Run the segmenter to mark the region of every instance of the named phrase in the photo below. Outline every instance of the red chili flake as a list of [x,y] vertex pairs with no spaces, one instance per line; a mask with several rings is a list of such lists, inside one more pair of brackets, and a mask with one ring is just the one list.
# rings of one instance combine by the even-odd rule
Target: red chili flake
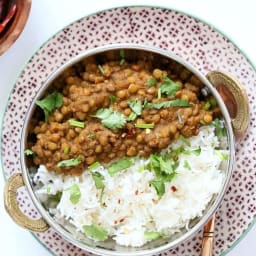
[[126,138],[130,138],[134,136],[136,133],[136,129],[134,128],[130,129],[129,129],[127,134],[126,137]]
[[135,195],[138,195],[138,190],[136,190],[135,193]]
[[122,223],[125,219],[126,218],[122,218],[122,220],[121,218],[119,222]]
[[118,198],[118,204],[122,203],[121,202],[120,198],[119,200]]
[[153,198],[152,200],[154,204],[155,202],[155,204],[159,201]]
[[173,192],[177,191],[177,188],[175,186],[171,186],[170,188]]
[[116,219],[114,222],[115,226],[118,222]]

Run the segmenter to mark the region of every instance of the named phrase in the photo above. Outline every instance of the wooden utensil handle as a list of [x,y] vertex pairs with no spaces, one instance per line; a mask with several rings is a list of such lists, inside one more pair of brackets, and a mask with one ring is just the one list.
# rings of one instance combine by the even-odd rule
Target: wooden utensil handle
[[204,229],[203,235],[202,244],[201,256],[212,256],[213,254],[213,245],[214,235],[215,219],[215,215],[212,216],[212,217],[205,226]]

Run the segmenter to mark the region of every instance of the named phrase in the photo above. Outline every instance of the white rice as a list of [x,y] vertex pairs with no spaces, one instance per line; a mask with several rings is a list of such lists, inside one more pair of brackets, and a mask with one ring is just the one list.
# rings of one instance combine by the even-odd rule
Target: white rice
[[[147,170],[139,171],[139,167],[144,166],[150,161],[138,159],[133,166],[116,174],[112,178],[103,166],[98,167],[95,171],[100,172],[104,177],[105,188],[102,200],[105,204],[104,208],[100,202],[101,190],[96,189],[94,181],[89,171],[85,171],[80,177],[66,176],[52,172],[48,172],[42,164],[39,168],[38,171],[34,177],[34,181],[37,185],[36,193],[42,202],[46,202],[49,195],[54,195],[59,191],[63,192],[60,201],[55,209],[49,209],[58,218],[64,218],[70,221],[79,231],[83,232],[83,226],[95,223],[105,229],[108,233],[118,244],[128,246],[141,246],[147,242],[144,235],[144,231],[156,231],[168,235],[178,232],[182,228],[188,226],[190,220],[196,217],[200,217],[213,195],[219,192],[224,181],[224,174],[220,167],[222,160],[216,152],[220,142],[214,133],[214,128],[210,126],[205,126],[200,129],[199,135],[189,139],[191,146],[187,146],[181,139],[175,142],[169,147],[173,149],[181,146],[191,150],[201,148],[201,152],[199,156],[192,154],[187,155],[182,153],[179,157],[179,167],[176,169],[177,175],[171,182],[165,182],[165,192],[160,201],[154,187],[149,185],[150,181],[155,178],[154,172]],[[68,190],[74,183],[79,186],[81,193],[81,197],[77,204],[73,204],[70,200],[70,191]],[[183,166],[187,162],[192,169],[189,170]],[[226,154],[229,152],[224,150],[218,150]],[[173,191],[173,185],[177,190]]]

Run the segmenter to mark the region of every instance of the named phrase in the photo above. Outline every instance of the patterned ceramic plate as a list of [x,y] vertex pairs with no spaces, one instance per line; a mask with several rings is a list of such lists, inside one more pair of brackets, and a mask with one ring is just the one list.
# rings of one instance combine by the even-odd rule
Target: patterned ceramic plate
[[[178,55],[188,61],[205,74],[211,70],[218,69],[229,72],[236,76],[245,86],[249,96],[251,113],[251,119],[250,128],[244,140],[237,146],[236,165],[230,186],[220,207],[217,212],[216,235],[214,249],[216,255],[225,254],[247,230],[253,221],[256,210],[254,188],[256,181],[256,157],[252,155],[256,150],[256,118],[256,72],[247,59],[232,42],[210,26],[190,16],[174,11],[165,9],[148,7],[127,7],[103,11],[76,21],[58,33],[43,45],[30,60],[17,81],[9,99],[4,118],[2,136],[2,159],[5,178],[20,171],[19,146],[19,140],[25,113],[33,98],[50,73],[70,59],[88,49],[112,43],[135,43],[153,45],[166,49]],[[89,254],[67,242],[51,229],[45,232],[35,234],[39,241],[47,247],[53,254],[66,256],[71,255],[84,256]],[[162,255],[187,255],[194,256],[199,255],[202,235],[200,231],[195,237]],[[23,187],[19,192],[18,199],[20,206],[26,214],[34,218],[40,217]]]

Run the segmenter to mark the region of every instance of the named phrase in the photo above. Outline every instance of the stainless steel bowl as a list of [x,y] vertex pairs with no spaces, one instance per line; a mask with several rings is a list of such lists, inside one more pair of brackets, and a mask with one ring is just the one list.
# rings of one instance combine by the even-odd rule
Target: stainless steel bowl
[[[7,210],[16,223],[32,231],[43,232],[50,227],[54,228],[65,239],[77,246],[85,250],[96,254],[103,255],[119,256],[124,255],[150,255],[159,253],[167,250],[186,240],[198,231],[208,220],[215,212],[221,202],[226,190],[231,177],[235,153],[235,137],[239,139],[247,129],[249,121],[249,113],[248,100],[245,91],[237,80],[228,74],[218,71],[214,71],[209,73],[205,76],[190,64],[169,52],[155,47],[132,44],[113,44],[87,51],[71,60],[51,74],[45,83],[44,83],[31,104],[31,106],[27,112],[22,131],[20,149],[21,157],[22,174],[13,175],[7,182],[5,192],[5,206]],[[202,218],[197,218],[190,222],[190,230],[184,229],[180,232],[168,238],[162,238],[148,243],[142,247],[138,248],[126,247],[117,245],[114,241],[101,242],[97,243],[76,232],[74,227],[66,223],[58,223],[41,204],[34,192],[33,185],[31,181],[31,169],[27,163],[23,153],[26,147],[29,124],[35,110],[35,101],[42,97],[54,80],[67,68],[90,56],[94,55],[98,59],[116,60],[120,58],[119,53],[121,48],[125,50],[125,56],[126,60],[146,59],[152,60],[160,65],[167,64],[174,61],[179,63],[198,77],[205,86],[203,90],[205,94],[212,94],[215,98],[221,110],[228,135],[229,151],[229,158],[227,166],[224,167],[225,179],[221,191],[213,198],[204,211]],[[25,216],[18,207],[16,196],[17,188],[25,185],[35,205],[42,217],[40,220],[32,220]]]

